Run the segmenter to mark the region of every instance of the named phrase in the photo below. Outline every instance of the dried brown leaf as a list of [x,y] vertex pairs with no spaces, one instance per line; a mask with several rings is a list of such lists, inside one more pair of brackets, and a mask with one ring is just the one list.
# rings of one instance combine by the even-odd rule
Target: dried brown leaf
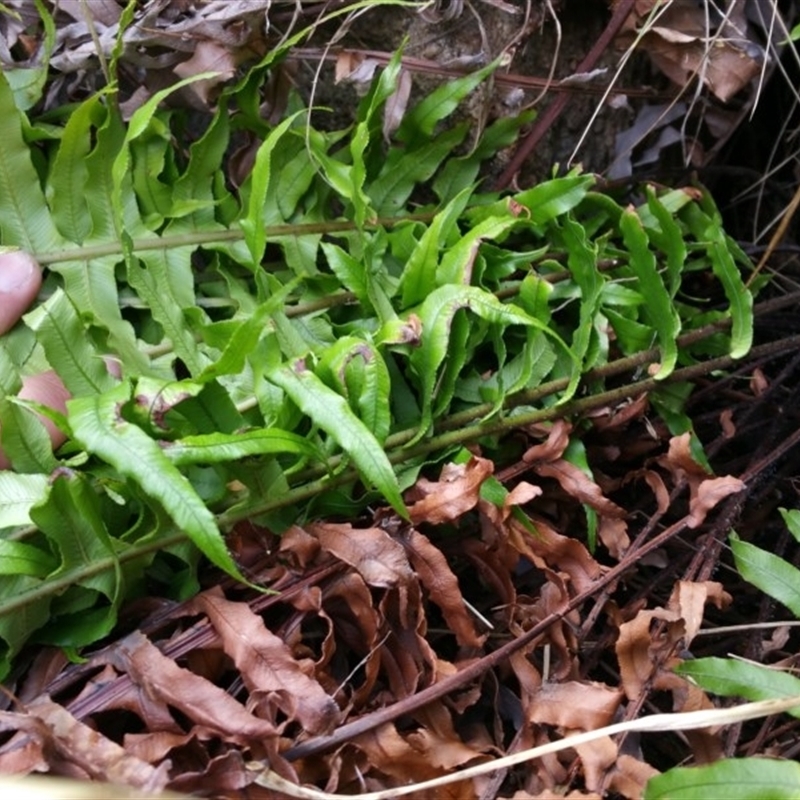
[[119,745],[78,720],[63,707],[44,696],[28,704],[27,712],[43,722],[50,734],[49,743],[61,757],[85,771],[93,779],[133,787],[145,792],[159,792],[167,786],[169,764],[165,763],[158,768],[154,768],[148,763],[129,754]]
[[341,720],[338,706],[313,677],[313,663],[302,663],[295,659],[291,651],[283,641],[266,628],[263,619],[252,611],[246,603],[225,600],[219,588],[203,593],[189,603],[187,613],[204,613],[220,637],[222,649],[233,661],[250,694],[249,705],[251,709],[258,709],[259,716],[267,719],[274,718],[273,707],[277,707],[290,720],[297,720],[307,732],[315,734],[327,733]]
[[[384,725],[369,733],[360,736],[352,742],[365,753],[371,766],[392,778],[395,785],[405,785],[411,775],[417,781],[427,780],[444,774],[459,766],[484,755],[461,743],[454,735],[452,740],[446,742],[424,728],[419,728],[406,738],[399,733],[394,725]],[[470,782],[456,784],[455,794],[436,791],[426,793],[425,798],[445,800],[449,798],[474,798],[475,794]],[[449,766],[441,766],[442,760]],[[442,790],[449,789],[443,785]]]
[[149,763],[158,763],[167,758],[171,750],[184,746],[196,738],[195,732],[181,733],[162,731],[156,731],[145,733],[125,733],[124,738],[124,748],[129,754]]
[[573,730],[594,730],[610,724],[624,696],[622,691],[597,682],[567,681],[560,683],[543,683],[527,710],[530,722],[534,724],[545,724]]
[[485,752],[463,742],[456,731],[451,713],[442,703],[434,703],[414,713],[421,726],[407,735],[406,739],[418,752],[427,754],[430,763],[434,768],[451,771],[477,759],[484,760]]
[[14,733],[0,747],[0,774],[12,774],[16,775],[48,771],[50,764],[44,749],[51,751],[49,744],[52,734],[39,719],[23,713],[0,711],[0,731]]
[[656,497],[657,509],[657,514],[664,514],[668,509],[670,504],[669,493],[662,477],[655,470],[645,469],[636,474],[644,478],[645,481],[651,489]]
[[642,44],[658,68],[677,84],[684,85],[697,75],[701,76],[704,83],[719,100],[727,102],[750,82],[760,72],[760,65],[743,50],[728,43],[719,41],[710,47],[706,41],[690,40],[682,42],[672,42],[656,33],[645,37]]
[[530,447],[522,456],[522,460],[526,463],[547,462],[561,458],[569,442],[569,437],[572,427],[567,421],[559,419],[554,422],[548,434],[547,440],[541,444]]
[[627,533],[627,522],[623,519],[601,516],[598,531],[598,537],[614,559],[621,560],[630,545],[630,539]]
[[402,541],[418,579],[427,590],[432,601],[439,606],[450,630],[455,636],[460,646],[479,648],[483,643],[486,637],[478,636],[473,619],[466,609],[458,582],[441,551],[432,544],[428,538],[411,527],[403,537]]
[[496,547],[490,548],[486,543],[472,539],[464,541],[462,545],[462,551],[475,567],[482,579],[498,597],[501,603],[507,607],[513,606],[516,598],[516,591],[512,577],[514,566],[519,562],[519,553],[505,542],[501,551]]
[[406,112],[412,86],[412,76],[409,70],[401,69],[399,75],[396,89],[387,100],[384,109],[382,130],[384,138],[388,141],[398,128]]
[[719,609],[727,607],[732,601],[732,597],[723,589],[722,584],[712,581],[678,581],[674,588],[667,607],[679,614],[686,624],[684,638],[685,647],[689,647],[701,627],[706,603],[710,601]]
[[780,626],[773,629],[769,637],[761,640],[760,647],[763,656],[774,651],[784,649],[792,632],[790,626]]
[[711,38],[707,29],[706,9],[692,0],[673,0],[659,9],[657,24],[647,24],[647,17],[654,3],[648,1],[636,4],[636,11],[625,23],[626,32],[622,38],[630,43],[635,35],[636,28],[640,26],[645,30],[638,48],[648,53],[658,67],[672,80],[683,87],[697,75],[721,101],[726,102],[747,85],[761,70],[761,48],[754,39],[748,38],[746,17],[728,13]]
[[85,22],[87,12],[97,22],[101,23],[105,27],[109,27],[118,23],[121,15],[121,8],[115,0],[95,0],[89,4],[82,3],[81,0],[60,0],[59,9],[67,13],[77,22]]
[[721,428],[725,439],[731,439],[735,436],[737,429],[733,419],[733,409],[727,408],[720,413],[719,419]]
[[627,800],[638,800],[643,796],[645,786],[650,779],[660,774],[658,770],[646,763],[627,754],[620,754],[614,768],[610,773],[606,790],[619,794]]
[[504,501],[504,508],[503,508],[506,518],[513,507],[522,505],[542,495],[543,491],[541,487],[524,481],[521,481],[509,492]]
[[411,602],[407,603],[394,592],[386,592],[379,604],[379,611],[386,620],[392,633],[387,639],[381,651],[383,669],[389,680],[391,690],[395,698],[401,698],[414,693],[421,686],[434,682],[437,678],[437,668],[440,660],[425,637],[427,626],[425,617],[422,612],[419,594],[415,592]]
[[[642,394],[628,402],[598,409],[589,414],[595,428],[601,431],[614,430],[625,426],[632,420],[641,418],[647,410],[649,404],[647,394]],[[641,134],[636,138],[642,138]]]
[[545,566],[562,571],[568,575],[577,592],[587,591],[603,573],[603,568],[589,553],[585,546],[576,539],[559,534],[543,520],[539,518],[530,518],[534,530],[533,534],[518,521],[512,518],[506,526],[509,536],[509,542],[519,553],[538,565]]
[[208,105],[211,92],[226,81],[234,77],[236,70],[236,61],[231,51],[215,42],[210,40],[201,40],[196,45],[193,55],[188,59],[174,66],[174,72],[182,79],[208,72],[215,72],[215,76],[196,81],[189,85],[191,89],[204,105]]
[[694,458],[691,452],[691,433],[687,432],[671,438],[667,455],[658,459],[659,463],[673,473],[674,479],[676,483],[684,477],[689,476],[704,478],[708,476],[708,472],[705,467],[698,463]]
[[575,749],[580,757],[582,763],[586,788],[591,791],[602,792],[607,776],[619,758],[618,747],[611,737],[605,736],[592,742],[576,746]]
[[397,730],[394,724],[385,724],[370,732],[360,735],[352,743],[366,754],[370,765],[398,781],[406,783],[409,775],[414,775],[417,781],[429,779],[443,773],[431,764],[426,754],[421,753],[411,746],[408,742]]
[[278,731],[270,722],[255,717],[225,691],[204,678],[178,666],[174,661],[166,656],[138,631],[126,636],[109,655],[109,660],[128,675],[141,692],[147,693],[179,710],[194,723],[232,743],[247,744],[253,740],[263,740],[276,737]]
[[307,567],[316,559],[320,552],[320,543],[318,539],[299,526],[293,525],[281,536],[280,550],[282,554],[291,554],[298,568],[302,569]]
[[624,510],[604,496],[600,487],[577,466],[562,458],[563,453],[569,443],[570,424],[563,420],[557,420],[553,425],[545,442],[530,448],[523,454],[522,460],[531,465],[532,469],[539,475],[556,479],[564,491],[579,501],[588,505],[603,514],[614,517],[624,517]]
[[769,388],[770,384],[764,373],[760,368],[756,367],[753,371],[750,382],[750,388],[754,396],[759,397],[765,393]]
[[[677,712],[713,709],[714,705],[702,689],[674,672],[674,668],[681,660],[677,658],[670,658],[657,673],[653,682],[653,690],[670,692],[673,698],[673,710]],[[724,756],[719,728],[686,730],[684,733],[691,747],[694,760],[699,764],[713,763]]]
[[387,532],[379,528],[355,528],[347,522],[342,524],[317,522],[306,526],[307,532],[317,539],[322,548],[358,571],[369,585],[377,587],[394,587],[406,585],[413,581],[414,575],[402,545],[392,539]]
[[364,54],[358,51],[344,49],[336,54],[334,70],[334,82],[338,84],[342,81],[347,79],[350,74],[362,63],[365,57]]
[[[250,786],[254,775],[246,768],[241,751],[231,749],[220,755],[208,760],[203,769],[198,771],[182,770],[170,784],[169,788],[201,796],[226,797],[245,797],[254,799],[259,795],[248,793],[242,796],[241,791]],[[295,781],[297,776],[291,776]]]
[[410,519],[415,524],[422,522],[437,524],[454,521],[477,505],[481,484],[493,473],[493,462],[473,455],[466,464],[447,464],[442,470],[439,481],[433,482],[421,477],[409,493],[409,500],[414,503],[409,508]]
[[[621,685],[628,699],[637,700],[658,669],[658,665],[666,659],[683,636],[685,623],[676,612],[660,609],[639,611],[633,619],[620,625],[618,638],[615,648],[620,669]],[[657,624],[663,622],[663,627]],[[656,629],[661,632],[656,635]]]
[[687,527],[695,528],[702,524],[708,513],[712,509],[722,500],[730,495],[742,491],[745,487],[744,482],[732,476],[723,476],[702,481],[697,488],[696,492],[690,501],[690,513],[687,520]]
[[49,684],[69,663],[66,655],[61,648],[49,647],[42,647],[35,656],[30,666],[26,671],[23,683],[15,691],[17,698],[24,703],[46,692]]
[[[326,664],[333,658],[338,642],[358,658],[362,666],[355,674],[348,676],[347,684],[352,686],[353,693],[350,701],[354,708],[358,709],[368,702],[379,675],[381,665],[380,630],[382,620],[374,607],[372,594],[361,576],[353,571],[339,577],[326,589],[324,597],[325,606],[336,622],[336,636],[333,635],[333,622],[329,623],[329,632],[322,645],[323,656],[321,666]],[[325,612],[319,612],[323,618],[330,619]],[[355,684],[356,678],[361,679],[361,684]]]
[[546,679],[555,682],[573,679],[578,674],[575,654],[578,649],[575,632],[580,622],[579,615],[575,612],[564,615],[563,606],[569,599],[565,580],[557,573],[545,568],[543,571],[546,581],[535,600],[523,595],[518,596],[514,617],[509,623],[509,629],[516,635],[521,635],[532,625],[552,615],[561,618],[548,627],[547,634],[531,642],[531,649],[545,640],[549,647],[550,657]]
[[[150,729],[179,733],[183,731],[174,720],[166,703],[152,696],[130,683],[119,679],[119,672],[110,664],[106,664],[102,671],[87,681],[74,703],[76,705],[101,693],[105,695],[103,709],[107,711],[121,709],[129,711],[146,721]],[[113,693],[107,690],[112,681],[115,685]]]
[[558,459],[550,462],[534,464],[533,468],[539,475],[556,479],[564,491],[581,503],[588,505],[600,513],[612,517],[620,518],[625,516],[625,510],[605,497],[597,483],[592,480],[577,466],[563,459]]

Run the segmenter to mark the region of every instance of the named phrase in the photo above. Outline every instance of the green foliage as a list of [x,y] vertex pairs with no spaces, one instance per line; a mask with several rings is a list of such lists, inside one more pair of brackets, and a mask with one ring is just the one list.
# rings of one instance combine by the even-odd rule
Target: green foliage
[[[696,355],[676,343],[677,334],[700,326],[698,308],[680,289],[688,272],[705,269],[717,276],[731,306],[715,313],[732,321],[732,335],[716,337],[738,356],[749,347],[751,301],[738,272],[743,263],[707,197],[697,203],[694,192],[647,193],[642,206],[627,209],[592,192],[593,178],[575,171],[508,198],[477,192],[480,162],[510,142],[530,116],[493,123],[472,143],[467,126],[440,124],[496,65],[445,85],[408,112],[393,143],[384,142],[379,122],[399,71],[396,59],[377,78],[350,130],[327,132],[309,128],[307,111],[299,108],[271,129],[251,110],[252,93],[279,54],[270,54],[226,91],[206,129],[185,146],[174,131],[186,128],[182,112],[160,109],[161,92],[123,122],[110,89],[77,105],[46,143],[29,141],[30,122],[20,88],[0,74],[0,245],[28,249],[48,268],[43,299],[0,343],[2,444],[16,472],[0,472],[0,677],[30,636],[76,649],[109,632],[121,602],[168,569],[158,554],[168,550],[187,560],[187,579],[177,593],[191,591],[197,551],[233,576],[241,577],[223,537],[234,522],[252,516],[276,529],[308,512],[307,500],[353,514],[381,498],[405,516],[402,492],[419,468],[420,447],[432,461],[480,433],[440,428],[455,411],[475,421],[503,418],[514,397],[552,380],[557,389],[537,401],[542,409],[573,398],[585,373],[616,357],[659,346],[659,380]],[[54,368],[72,394],[66,418],[50,414],[71,438],[55,455],[40,420],[14,398],[22,376]],[[238,190],[224,180],[234,110],[237,124],[257,140],[252,169]],[[104,355],[118,361],[121,379],[106,372]],[[577,449],[571,457],[588,469]]]
[[760,758],[731,759],[700,767],[676,768],[648,781],[643,800],[705,800],[716,797],[723,797],[727,800],[793,800],[800,795],[800,765],[795,762]]
[[[648,783],[644,798],[697,798],[714,796],[715,791],[726,797],[757,798],[793,798],[800,795],[800,768],[796,763],[757,758],[726,759],[708,767],[671,769]],[[690,679],[706,691],[727,697],[739,697],[752,701],[795,697],[800,696],[800,679],[784,671],[738,659],[710,657],[685,661],[675,669],[678,673]],[[735,532],[731,532],[730,539],[736,567],[743,578],[787,607],[796,617],[800,617],[800,570],[778,556],[740,539]],[[800,511],[781,509],[781,513],[790,533],[800,542]],[[787,712],[796,717],[800,716],[800,707]]]

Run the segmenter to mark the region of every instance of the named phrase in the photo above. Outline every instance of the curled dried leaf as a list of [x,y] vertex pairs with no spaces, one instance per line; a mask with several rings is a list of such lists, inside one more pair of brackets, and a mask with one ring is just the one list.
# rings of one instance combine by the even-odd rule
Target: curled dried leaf
[[229,742],[244,744],[256,740],[260,741],[274,739],[277,735],[277,729],[269,722],[253,715],[225,691],[204,678],[187,669],[178,666],[175,661],[165,655],[140,632],[136,631],[122,640],[109,656],[109,660],[119,669],[126,672],[141,691],[148,693],[180,711],[195,724]]
[[163,790],[168,782],[168,763],[162,764],[158,769],[128,753],[120,745],[78,720],[62,706],[44,696],[27,705],[28,712],[43,722],[48,732],[49,744],[60,756],[81,769],[93,779],[135,787],[144,792],[157,792]]
[[528,710],[529,719],[532,723],[552,725],[573,730],[593,730],[610,724],[624,696],[622,691],[597,682],[577,681],[567,681],[560,683],[544,683],[533,698]]
[[439,481],[433,482],[421,477],[409,493],[409,497],[416,500],[409,509],[410,518],[413,523],[418,524],[424,522],[435,524],[454,521],[477,505],[481,484],[492,474],[494,467],[492,461],[473,455],[466,464],[447,464],[442,470]]
[[725,591],[720,583],[711,581],[678,581],[674,588],[668,604],[669,609],[676,611],[685,621],[686,625],[684,640],[685,647],[689,647],[701,626],[703,619],[706,602],[712,602],[719,609],[726,607],[732,602],[732,596]]
[[403,542],[418,579],[427,590],[432,601],[439,606],[450,630],[454,633],[460,646],[480,648],[484,641],[484,637],[478,635],[472,618],[467,612],[457,579],[440,550],[433,545],[429,539],[414,529],[410,529],[403,538]]
[[724,476],[716,478],[712,478],[701,482],[690,502],[690,513],[686,523],[688,527],[695,528],[702,524],[708,513],[722,500],[730,495],[742,491],[745,487],[744,482],[732,476]]
[[217,589],[198,595],[189,605],[187,613],[199,612],[206,615],[219,636],[222,649],[232,660],[250,694],[250,707],[259,709],[259,716],[269,719],[274,714],[269,707],[275,706],[290,720],[296,720],[310,733],[328,733],[340,720],[339,708],[313,676],[313,665],[296,659],[288,646],[277,636],[267,629],[262,618],[253,612],[246,603],[228,601]]
[[379,587],[396,587],[410,584],[414,579],[414,574],[402,545],[396,541],[384,530],[377,528],[356,528],[349,524],[324,523],[318,522],[307,526],[306,531],[317,539],[322,548],[344,562],[354,567],[369,585]]

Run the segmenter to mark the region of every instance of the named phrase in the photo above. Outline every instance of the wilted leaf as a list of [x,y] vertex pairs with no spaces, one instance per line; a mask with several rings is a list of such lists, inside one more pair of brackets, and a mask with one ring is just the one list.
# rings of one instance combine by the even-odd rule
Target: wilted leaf
[[[354,744],[367,755],[370,763],[375,768],[388,775],[399,785],[406,784],[409,775],[413,775],[416,781],[430,779],[458,767],[482,754],[466,746],[454,736],[448,741],[437,740],[435,735],[423,728],[406,738],[399,733],[394,725],[385,725],[372,732],[358,737]],[[433,797],[449,798],[450,794],[440,795],[436,793]],[[471,791],[466,797],[475,796]],[[462,793],[455,797],[465,797]]]
[[564,572],[568,575],[576,591],[581,592],[589,590],[603,573],[603,568],[589,553],[585,546],[576,539],[558,533],[541,518],[532,518],[526,526],[513,517],[508,520],[507,527],[510,537],[510,544],[534,563]]
[[619,755],[617,744],[609,737],[603,737],[592,742],[574,747],[581,760],[586,788],[590,790],[601,791],[605,783],[605,778],[618,759]]
[[632,14],[627,24],[630,31],[625,37],[631,41],[635,27],[641,25],[645,31],[637,47],[648,53],[659,68],[679,86],[684,86],[697,75],[722,102],[726,102],[749,83],[761,69],[761,62],[753,57],[753,53],[760,53],[757,41],[746,38],[747,22],[743,17],[738,21],[726,12],[721,25],[715,27],[713,36],[709,37],[708,21],[704,9],[689,0],[674,0],[669,5],[659,10],[656,25],[646,22],[653,3],[637,4],[636,14]]
[[627,522],[623,519],[606,516],[601,516],[598,531],[598,537],[614,559],[621,560],[625,554],[630,544],[630,539],[627,532],[628,527]]
[[410,519],[415,524],[422,522],[437,524],[456,520],[465,513],[475,507],[478,501],[481,485],[493,471],[493,462],[473,455],[466,464],[448,463],[442,470],[439,481],[433,482],[421,477],[407,496],[414,501],[409,510]]
[[600,487],[579,468],[566,460],[560,459],[550,462],[539,462],[532,465],[533,470],[539,475],[556,479],[564,491],[580,502],[587,505],[602,514],[617,518],[623,517],[627,514],[622,508],[604,496]]
[[306,526],[306,531],[318,540],[322,548],[346,563],[354,567],[369,585],[380,587],[395,587],[407,585],[413,580],[413,573],[402,545],[395,541],[384,531],[378,528],[356,528],[349,524],[339,524],[318,522]]
[[697,488],[696,493],[690,501],[690,513],[686,523],[689,528],[695,528],[702,524],[709,511],[715,507],[722,500],[732,494],[740,492],[745,488],[744,482],[732,476],[724,476],[702,481]]
[[129,635],[112,650],[108,660],[130,676],[131,680],[145,692],[179,710],[192,722],[230,742],[244,744],[254,740],[269,740],[277,735],[277,730],[272,724],[251,714],[238,702],[225,691],[187,669],[180,667],[157,648],[140,631]]
[[398,79],[397,87],[391,96],[387,99],[384,110],[384,116],[382,130],[385,139],[389,140],[398,129],[406,112],[412,86],[412,76],[408,70],[401,69]]
[[727,608],[732,601],[732,596],[725,591],[720,583],[711,581],[681,581],[676,583],[667,607],[676,611],[686,623],[684,639],[685,646],[688,648],[700,629],[703,620],[706,603],[710,601],[719,609]]
[[202,73],[216,73],[215,77],[206,78],[190,85],[191,89],[204,104],[208,105],[211,92],[217,87],[234,76],[236,69],[236,62],[230,49],[210,40],[204,39],[196,43],[193,55],[188,59],[176,65],[173,70],[180,78],[187,78]]
[[457,578],[451,570],[442,552],[433,545],[428,538],[412,528],[405,533],[402,539],[412,565],[418,579],[428,592],[432,601],[440,607],[449,629],[454,633],[460,646],[469,647],[481,647],[485,638],[477,635],[472,617],[467,612]]
[[[685,625],[676,612],[660,609],[641,611],[631,620],[620,625],[618,638],[615,647],[620,669],[622,687],[628,699],[636,701],[652,679],[659,666],[675,645],[683,636]],[[663,622],[663,631],[657,639],[653,635],[653,627]]]
[[573,426],[565,419],[557,419],[549,430],[546,441],[528,448],[522,456],[522,460],[529,463],[552,461],[561,458],[569,443],[569,435]]
[[610,773],[607,785],[607,790],[617,792],[628,800],[640,800],[643,796],[644,791],[648,781],[659,774],[658,770],[644,761],[627,754],[620,754],[614,769]]
[[574,498],[607,516],[620,518],[625,516],[625,511],[604,496],[599,486],[577,465],[561,457],[568,447],[571,427],[566,421],[560,419],[555,421],[544,443],[530,447],[523,455],[522,460],[526,463],[539,475],[556,479],[564,491]]
[[247,604],[228,601],[218,590],[202,593],[190,603],[187,613],[198,611],[207,615],[220,637],[222,648],[235,664],[250,695],[249,708],[259,710],[262,717],[269,718],[274,714],[269,707],[275,705],[291,720],[297,720],[307,732],[314,734],[329,732],[339,719],[339,707],[313,677],[308,668],[296,660],[285,643],[266,628],[262,619],[251,611]]
[[622,691],[597,682],[566,681],[561,683],[545,682],[534,696],[528,709],[529,720],[535,724],[553,725],[568,729],[593,730],[610,724],[624,696]]
[[42,721],[52,737],[48,743],[61,756],[86,771],[93,779],[135,787],[144,792],[159,792],[168,784],[167,763],[156,769],[143,761],[126,753],[121,746],[79,721],[62,707],[46,698],[40,698],[26,705],[28,712]]

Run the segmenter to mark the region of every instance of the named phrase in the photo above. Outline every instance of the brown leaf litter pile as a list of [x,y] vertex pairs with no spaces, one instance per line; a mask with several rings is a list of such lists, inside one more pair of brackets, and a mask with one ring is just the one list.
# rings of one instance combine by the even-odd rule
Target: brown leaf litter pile
[[[690,569],[700,550],[691,541],[707,527],[707,513],[745,487],[739,478],[712,476],[692,455],[689,433],[674,438],[648,420],[648,401],[643,399],[595,414],[579,428],[596,481],[564,453],[577,432],[565,421],[517,432],[518,459],[496,475],[493,462],[475,451],[466,463],[447,463],[435,481],[421,478],[407,494],[409,523],[384,509],[358,524],[320,520],[292,527],[280,538],[252,524],[239,525],[229,542],[252,580],[274,591],[262,595],[223,580],[182,605],[148,602],[130,610],[128,634],[97,651],[83,664],[69,666],[60,651],[41,649],[13,688],[15,697],[0,714],[4,739],[0,749],[0,774],[40,772],[123,784],[145,792],[168,790],[212,796],[260,798],[288,796],[274,787],[280,778],[332,792],[353,794],[406,785],[647,713],[712,708],[709,697],[670,669],[688,655],[709,608],[726,609],[732,598],[719,582]],[[450,798],[639,797],[649,777],[689,756],[704,763],[724,753],[723,733],[718,729],[694,731],[652,742],[645,736],[604,737],[530,762],[412,796]],[[598,544],[594,554],[585,545],[588,518],[595,518]],[[719,441],[736,431],[729,408]]]

